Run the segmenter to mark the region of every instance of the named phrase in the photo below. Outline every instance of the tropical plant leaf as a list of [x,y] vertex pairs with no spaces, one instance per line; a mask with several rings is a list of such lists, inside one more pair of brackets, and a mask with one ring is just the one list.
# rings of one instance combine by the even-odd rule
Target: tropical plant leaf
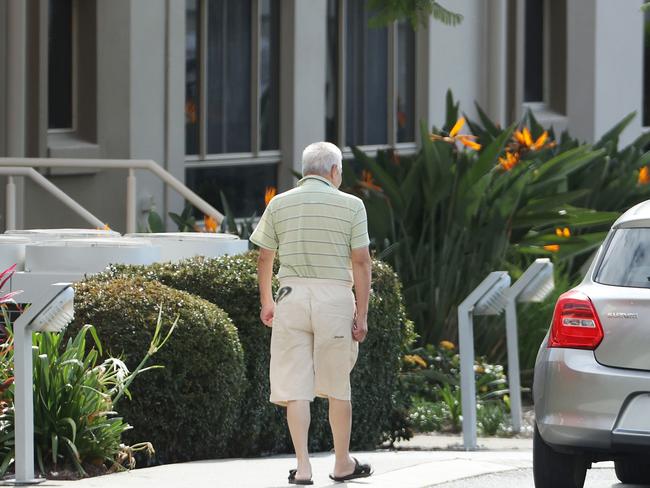
[[[155,233],[160,233],[164,232],[164,224],[161,217],[156,211],[150,210],[147,218],[148,232]],[[180,216],[178,220],[180,221]]]

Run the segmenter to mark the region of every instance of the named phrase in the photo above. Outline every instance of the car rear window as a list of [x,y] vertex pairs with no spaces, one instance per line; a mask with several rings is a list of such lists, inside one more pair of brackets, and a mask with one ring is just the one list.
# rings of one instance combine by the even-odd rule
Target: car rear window
[[631,228],[629,229],[619,229],[611,236],[604,255],[597,270],[595,281],[602,284],[618,286],[650,288],[650,228]]

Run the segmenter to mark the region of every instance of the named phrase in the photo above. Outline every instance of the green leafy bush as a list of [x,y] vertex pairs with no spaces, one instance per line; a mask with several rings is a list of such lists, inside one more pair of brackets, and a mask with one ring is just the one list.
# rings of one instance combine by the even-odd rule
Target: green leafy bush
[[[117,469],[123,451],[122,436],[130,427],[114,410],[115,400],[126,387],[132,375],[120,360],[111,357],[99,362],[102,347],[94,328],[88,325],[81,328],[74,338],[64,341],[62,334],[44,333],[34,333],[34,364],[33,368],[34,388],[34,420],[36,458],[40,472],[51,478],[52,473],[76,471],[81,477],[89,472],[104,473],[108,468]],[[14,457],[14,435],[13,336],[0,347],[0,381],[3,386],[0,421],[0,451],[2,458],[0,474],[4,474],[12,466]],[[146,447],[142,444],[133,448]],[[92,340],[87,342],[89,334]]]
[[[623,209],[650,196],[650,177],[641,178],[641,168],[650,162],[650,153],[643,153],[650,137],[645,135],[626,148],[618,150],[618,138],[628,119],[617,126],[593,146],[580,143],[566,134],[556,138],[552,131],[546,133],[531,115],[516,125],[500,129],[478,108],[480,122],[466,120],[476,140],[458,134],[459,106],[449,94],[445,126],[430,133],[422,126],[422,148],[415,156],[403,157],[392,151],[379,152],[375,158],[353,148],[355,164],[366,172],[355,171],[354,164],[344,166],[344,188],[362,198],[367,208],[371,239],[380,259],[385,259],[395,268],[404,284],[404,293],[409,314],[415,321],[422,343],[435,343],[444,338],[456,338],[456,307],[489,272],[522,260],[524,265],[537,256],[553,256],[556,261],[571,262],[573,271],[600,245],[608,227]],[[480,149],[476,151],[465,149],[466,145]]]
[[237,428],[238,410],[245,384],[242,348],[235,329],[227,314],[210,302],[150,280],[121,277],[109,280],[107,276],[98,276],[75,284],[75,320],[70,329],[73,334],[88,322],[94,324],[109,353],[121,357],[130,369],[135,368],[138,361],[148,349],[155,332],[155,326],[160,309],[165,317],[178,317],[175,331],[165,346],[156,356],[156,363],[164,367],[149,372],[146,378],[137,378],[130,387],[132,399],[122,399],[119,405],[121,414],[135,429],[127,434],[127,439],[146,439],[154,444],[158,461],[166,463],[225,456],[231,434]]
[[263,452],[285,451],[289,441],[283,409],[269,402],[270,329],[262,325],[259,319],[259,295],[257,283],[257,252],[215,259],[195,258],[178,264],[162,263],[144,267],[116,266],[108,269],[108,276],[140,276],[195,295],[214,303],[226,311],[237,329],[243,349],[247,380],[239,409],[238,429],[230,444],[232,455],[240,456],[257,454]]
[[[157,264],[143,267],[133,266],[111,267],[107,276],[131,275],[139,276],[199,295],[222,307],[229,315],[238,329],[244,350],[248,383],[237,437],[233,439],[232,455],[254,454],[267,451],[286,452],[291,450],[284,410],[270,403],[268,378],[270,337],[270,330],[262,325],[259,319],[259,294],[257,284],[257,251],[242,255],[221,257],[217,259],[194,258],[177,264]],[[401,355],[414,339],[413,326],[407,318],[403,304],[399,279],[389,266],[379,261],[373,261],[373,293],[370,299],[368,339],[361,345],[359,358],[352,375],[353,393],[353,424],[352,445],[356,448],[370,448],[401,432],[406,413],[400,406],[401,399],[398,388],[398,379]],[[332,447],[326,401],[317,398],[312,407],[312,421],[310,433],[310,449],[325,450]]]
[[[402,381],[405,385],[405,394],[413,398],[413,404],[409,411],[409,420],[415,429],[421,432],[426,432],[431,430],[447,432],[460,432],[462,414],[460,381],[460,359],[454,344],[448,341],[443,341],[436,347],[429,345],[415,349],[403,357]],[[475,360],[474,367],[477,401],[477,421],[480,432],[486,436],[507,431],[509,404],[507,381],[503,366],[488,363],[484,357],[480,357]]]

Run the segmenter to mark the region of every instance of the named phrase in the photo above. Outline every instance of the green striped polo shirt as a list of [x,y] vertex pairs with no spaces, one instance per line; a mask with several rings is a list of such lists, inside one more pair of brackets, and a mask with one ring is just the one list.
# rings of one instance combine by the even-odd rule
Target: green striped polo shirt
[[280,263],[279,278],[292,277],[331,279],[352,283],[351,249],[369,246],[366,211],[363,202],[357,197],[340,191],[327,179],[314,175],[308,175],[298,182],[297,187],[274,197],[269,203],[259,223],[250,238],[251,242],[262,248],[278,251]]

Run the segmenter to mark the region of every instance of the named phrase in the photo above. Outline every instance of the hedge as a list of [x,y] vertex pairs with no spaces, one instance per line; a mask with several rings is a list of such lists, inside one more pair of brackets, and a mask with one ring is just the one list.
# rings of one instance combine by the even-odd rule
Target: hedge
[[[290,452],[292,448],[288,434],[284,410],[270,403],[268,374],[269,360],[270,330],[262,325],[259,319],[259,295],[257,285],[257,252],[253,251],[242,255],[221,257],[216,259],[194,258],[175,264],[167,263],[148,266],[113,266],[107,272],[108,276],[141,276],[200,296],[216,304],[227,312],[237,328],[244,351],[248,385],[241,408],[242,412],[239,431],[242,435],[234,437],[232,455],[242,456],[268,452]],[[399,415],[396,395],[401,353],[414,339],[413,324],[407,319],[402,301],[401,285],[397,276],[388,265],[376,260],[373,264],[373,291],[370,301],[368,338],[361,346],[358,360],[352,375],[353,395],[353,422],[352,447],[358,449],[375,447],[401,429],[405,420]],[[312,407],[312,422],[310,432],[310,449],[315,451],[332,449],[332,441],[328,423],[327,400],[316,399]]]
[[98,275],[75,285],[75,319],[66,334],[74,335],[86,322],[94,325],[105,347],[105,353],[121,357],[132,371],[147,352],[156,323],[159,307],[162,303],[165,332],[178,315],[178,325],[171,338],[149,363],[164,367],[148,371],[135,379],[130,388],[132,399],[122,398],[116,406],[117,411],[135,428],[124,437],[127,443],[150,441],[156,450],[156,461],[166,463],[219,457],[227,454],[229,436],[238,426],[238,410],[245,384],[242,348],[235,328],[227,314],[208,301],[150,280],[136,277],[108,279]]
[[262,325],[259,319],[259,297],[257,281],[257,253],[246,254],[214,259],[194,258],[178,264],[159,263],[148,266],[113,266],[106,272],[110,276],[141,276],[193,294],[210,301],[226,311],[238,330],[243,349],[247,380],[240,410],[239,427],[237,433],[231,440],[230,454],[234,456],[244,456],[275,452],[284,452],[289,441],[283,409],[269,402],[269,393],[270,329]]

